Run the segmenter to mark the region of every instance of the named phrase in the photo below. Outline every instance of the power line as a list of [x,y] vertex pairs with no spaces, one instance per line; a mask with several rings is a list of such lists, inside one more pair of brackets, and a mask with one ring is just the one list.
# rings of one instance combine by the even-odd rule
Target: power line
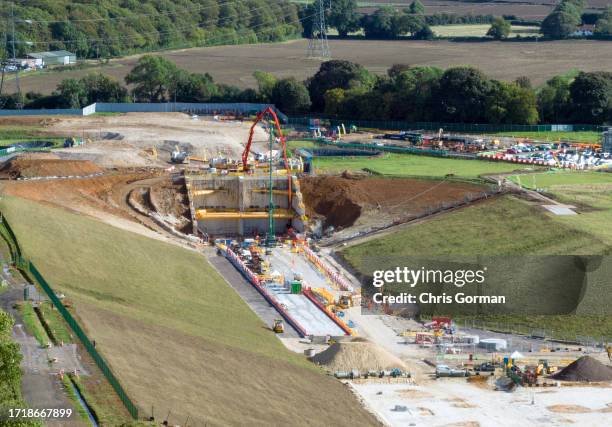
[[[307,49],[307,58],[322,58],[326,59],[331,57],[327,36],[327,26],[325,20],[325,13],[326,9],[324,5],[324,0],[318,0],[318,10],[316,14],[316,32],[314,28],[312,28]],[[329,0],[329,9],[331,9],[331,0]]]

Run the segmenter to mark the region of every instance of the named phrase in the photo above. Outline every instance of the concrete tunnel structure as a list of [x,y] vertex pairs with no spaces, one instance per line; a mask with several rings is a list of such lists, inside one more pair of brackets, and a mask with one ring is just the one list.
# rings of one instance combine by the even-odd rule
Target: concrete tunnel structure
[[[205,235],[244,236],[264,235],[268,229],[269,181],[268,174],[252,175],[243,174],[237,175],[204,174],[186,176],[185,180],[188,192],[194,231]],[[303,232],[305,225],[305,209],[297,177],[292,175],[290,181],[285,174],[273,175],[273,201],[275,209],[275,234],[284,234],[289,226],[293,227],[297,232]],[[291,182],[291,202],[289,202],[289,182]]]

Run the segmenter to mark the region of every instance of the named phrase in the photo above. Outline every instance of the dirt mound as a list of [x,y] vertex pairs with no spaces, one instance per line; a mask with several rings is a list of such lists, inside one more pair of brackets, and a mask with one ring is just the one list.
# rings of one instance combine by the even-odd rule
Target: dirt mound
[[82,160],[66,160],[42,158],[38,158],[18,157],[10,160],[0,169],[0,174],[11,179],[22,178],[59,176],[87,176],[105,171],[90,161]]
[[583,356],[552,376],[554,379],[572,381],[588,381],[592,382],[607,381],[612,381],[612,368],[589,356]]
[[403,370],[407,369],[407,365],[395,356],[373,343],[365,341],[355,341],[351,342],[337,342],[332,345],[326,350],[314,356],[311,360],[315,363],[322,365],[332,371],[347,371],[356,369],[360,371],[377,370],[399,368]]
[[485,188],[472,184],[433,180],[419,179],[372,177],[364,177],[358,174],[345,173],[341,176],[326,176],[306,177],[299,180],[308,216],[325,216],[327,225],[337,227],[351,227],[361,216],[372,217],[375,221],[392,222],[406,216],[416,215],[425,209],[437,207],[441,204],[461,200],[469,193],[481,193]]

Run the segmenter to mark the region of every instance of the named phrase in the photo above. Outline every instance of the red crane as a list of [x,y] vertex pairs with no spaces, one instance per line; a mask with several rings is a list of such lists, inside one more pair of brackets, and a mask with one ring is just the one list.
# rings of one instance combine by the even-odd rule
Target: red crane
[[251,127],[247,144],[242,154],[243,169],[245,172],[249,170],[248,163],[248,157],[252,143],[255,129],[258,123],[263,120],[266,114],[268,114],[272,117],[282,145],[283,157],[287,171],[288,183],[288,188],[289,208],[291,208],[292,193],[291,184],[291,175],[289,172],[289,164],[287,159],[286,146],[286,142],[281,129],[279,120],[275,112],[269,105],[265,110],[257,113],[256,118]]

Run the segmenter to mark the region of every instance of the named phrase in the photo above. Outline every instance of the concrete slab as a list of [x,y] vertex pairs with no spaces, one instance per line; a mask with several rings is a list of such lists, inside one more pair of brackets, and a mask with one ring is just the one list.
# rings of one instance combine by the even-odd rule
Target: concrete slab
[[574,206],[564,205],[543,205],[543,207],[552,213],[556,215],[577,215],[577,213],[571,209],[575,207]]
[[303,295],[283,293],[277,293],[275,296],[279,303],[283,304],[292,317],[305,329],[308,335],[323,336],[329,335],[332,336],[341,336],[345,335],[344,331],[307,298]]
[[282,274],[285,278],[292,279],[295,272],[299,272],[303,276],[303,281],[306,287],[317,288],[322,287],[329,290],[333,290],[330,285],[325,276],[310,263],[304,256],[297,253],[291,252],[290,248],[286,247],[281,247],[272,249],[272,255],[267,258],[271,264],[272,271],[277,271]]

